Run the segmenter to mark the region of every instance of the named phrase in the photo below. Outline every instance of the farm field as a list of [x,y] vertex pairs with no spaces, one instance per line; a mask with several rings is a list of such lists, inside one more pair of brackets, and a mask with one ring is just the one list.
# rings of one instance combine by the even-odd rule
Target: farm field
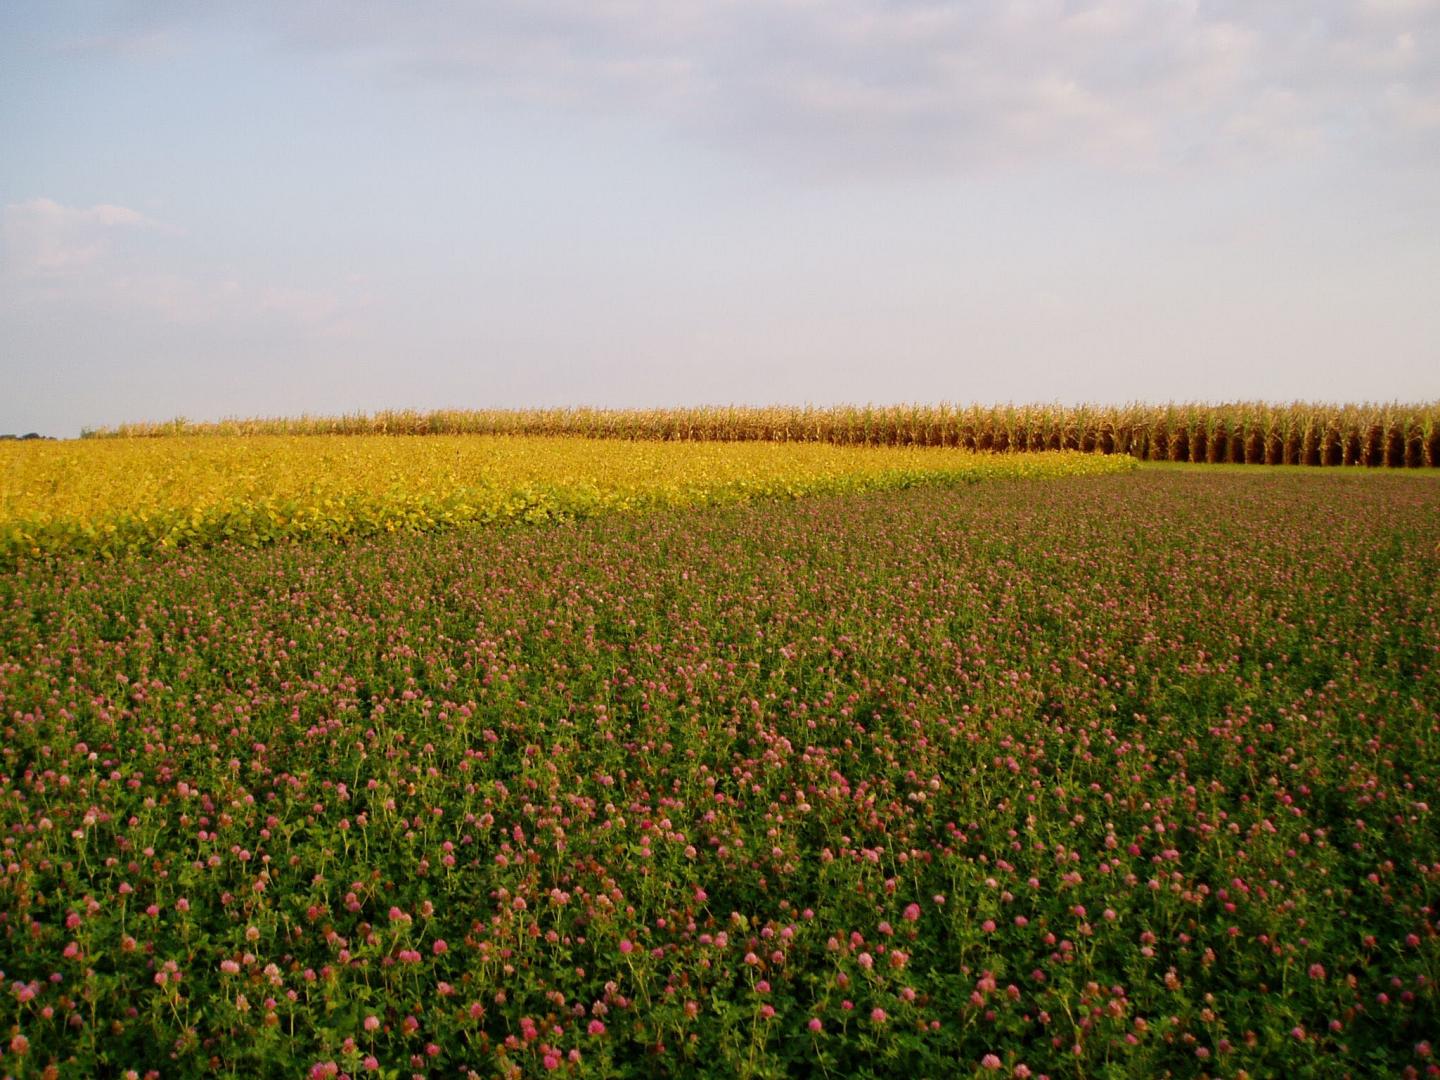
[[[0,572],[0,1069],[10,1075],[457,1076],[1361,1077],[1435,1075],[1440,1018],[1440,486],[1429,474],[1137,468],[1118,457],[1123,473],[880,490],[472,529],[352,536],[347,543],[200,546],[102,559],[59,543]],[[108,507],[79,465],[54,495]],[[137,453],[170,440],[95,442]]]
[[112,555],[231,540],[252,545],[284,538],[341,538],[518,520],[533,524],[606,512],[743,502],[750,499],[905,487],[921,482],[969,483],[1001,477],[1054,477],[1124,472],[1135,462],[1063,451],[1005,457],[956,449],[759,442],[736,444],[464,435],[420,439],[357,435],[319,439],[277,436],[0,443],[0,563],[60,551]]
[[392,410],[371,414],[131,423],[84,432],[86,438],[109,439],[275,435],[415,435],[464,434],[553,435],[674,441],[769,441],[878,446],[944,446],[983,452],[1009,453],[1062,450],[1128,455],[1145,461],[1319,466],[1426,467],[1440,466],[1440,402],[1373,404],[1240,402],[1212,404],[1044,405],[743,406],[648,409],[576,408],[412,411]]

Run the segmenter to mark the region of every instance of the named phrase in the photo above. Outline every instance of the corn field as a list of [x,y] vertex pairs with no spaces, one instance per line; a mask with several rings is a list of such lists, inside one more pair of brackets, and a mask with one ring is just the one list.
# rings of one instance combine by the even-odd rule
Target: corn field
[[976,406],[704,407],[642,410],[583,408],[491,410],[388,411],[330,417],[231,419],[213,422],[134,423],[84,432],[86,438],[138,438],[180,435],[552,435],[666,441],[778,441],[880,446],[941,446],[1000,453],[1063,450],[1129,455],[1150,461],[1418,468],[1440,465],[1440,401],[1413,405],[1389,404],[1258,403],[1098,406]]

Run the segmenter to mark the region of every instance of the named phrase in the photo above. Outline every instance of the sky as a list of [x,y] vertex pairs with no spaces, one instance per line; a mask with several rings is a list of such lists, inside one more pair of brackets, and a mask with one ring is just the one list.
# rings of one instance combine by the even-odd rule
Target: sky
[[123,421],[430,408],[804,403],[1425,400],[1440,398],[1440,0],[410,0],[112,0],[0,0],[0,431],[66,435]]

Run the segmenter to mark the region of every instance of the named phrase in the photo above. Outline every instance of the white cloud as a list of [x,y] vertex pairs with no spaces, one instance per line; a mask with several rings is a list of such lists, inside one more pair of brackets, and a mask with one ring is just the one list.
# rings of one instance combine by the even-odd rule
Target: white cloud
[[1323,135],[1298,94],[1290,89],[1270,87],[1257,94],[1246,107],[1235,112],[1225,123],[1222,133],[1233,149],[1242,154],[1251,155],[1284,151],[1301,153],[1312,150],[1320,145]]
[[1419,92],[1403,84],[1394,84],[1387,90],[1386,101],[1392,116],[1403,129],[1428,134],[1433,138],[1436,132],[1440,130],[1440,91]]
[[1362,13],[1368,16],[1385,19],[1405,19],[1440,12],[1440,0],[1360,0],[1359,6]]
[[1078,158],[1121,169],[1232,158],[1238,137],[1252,154],[1316,152],[1373,137],[1376,143],[1416,137],[1410,110],[1395,108],[1391,86],[1403,74],[1410,97],[1422,103],[1440,91],[1440,0],[826,0],[494,0],[474,6],[427,0],[402,5],[376,0],[223,0],[201,7],[156,0],[120,22],[119,37],[182,36],[198,21],[221,20],[226,31],[258,31],[288,48],[344,59],[346,67],[386,85],[445,84],[485,98],[573,109],[627,111],[654,117],[689,137],[820,173],[983,168],[993,163]]
[[66,206],[47,198],[38,198],[8,205],[0,213],[0,265],[8,273],[20,277],[51,277],[79,271],[92,266],[110,250],[116,231],[152,226],[156,224],[136,210],[117,205],[103,204],[83,208]]
[[252,283],[201,269],[182,272],[172,266],[185,253],[123,250],[116,240],[141,228],[175,236],[180,232],[127,207],[109,204],[73,208],[46,197],[7,205],[0,212],[0,309],[14,310],[59,303],[71,311],[157,324],[226,327],[268,325],[320,336],[344,335],[364,298],[356,282],[339,287],[299,287]]

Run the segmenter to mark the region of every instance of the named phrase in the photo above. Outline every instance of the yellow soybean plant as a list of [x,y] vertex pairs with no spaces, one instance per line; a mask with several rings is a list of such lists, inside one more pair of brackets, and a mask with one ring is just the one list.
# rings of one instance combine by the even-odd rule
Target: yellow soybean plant
[[997,478],[1042,478],[1124,472],[1136,467],[1132,459],[1059,452],[999,457],[950,448],[839,446],[825,443],[606,441],[559,437],[455,435],[412,438],[359,435],[318,439],[301,436],[253,436],[0,443],[0,560],[70,551],[108,556],[228,540],[250,545],[286,538],[336,538],[514,520],[532,522],[563,520],[601,512],[734,503],[752,499],[894,488],[925,482],[965,483]]

